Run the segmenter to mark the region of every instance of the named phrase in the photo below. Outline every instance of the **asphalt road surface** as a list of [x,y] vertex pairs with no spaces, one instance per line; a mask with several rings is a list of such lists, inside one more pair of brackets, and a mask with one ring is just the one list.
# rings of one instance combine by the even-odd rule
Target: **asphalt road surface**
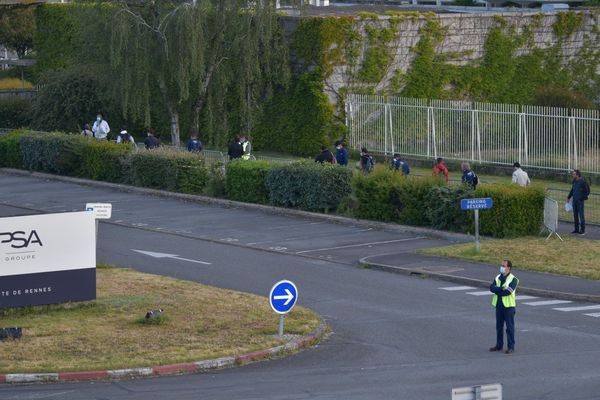
[[[505,399],[599,399],[600,393],[600,318],[592,318],[582,313],[557,310],[561,306],[521,300],[517,313],[516,353],[509,355],[487,352],[495,340],[494,314],[489,295],[453,284],[357,268],[357,258],[368,255],[442,244],[444,240],[350,226],[336,225],[295,217],[278,216],[260,212],[216,207],[29,178],[0,175],[0,216],[30,214],[23,207],[49,212],[80,210],[86,202],[112,202],[114,209],[113,223],[100,223],[98,257],[100,261],[262,295],[266,297],[272,284],[281,279],[293,279],[299,290],[299,304],[312,309],[324,317],[334,331],[331,337],[316,347],[286,358],[230,369],[194,375],[109,382],[0,386],[0,399],[317,399],[450,399],[452,387],[502,382]],[[169,258],[155,258],[133,250],[175,254],[183,258],[212,263],[208,265]]]

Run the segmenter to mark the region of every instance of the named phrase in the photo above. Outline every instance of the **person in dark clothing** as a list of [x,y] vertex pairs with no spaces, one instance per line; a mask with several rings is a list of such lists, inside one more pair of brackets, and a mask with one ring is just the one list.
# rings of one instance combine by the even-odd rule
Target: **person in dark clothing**
[[575,169],[572,174],[573,177],[572,186],[567,199],[570,202],[572,198],[572,207],[574,218],[574,229],[573,234],[585,235],[585,226],[584,203],[587,199],[590,191],[589,186],[582,176],[580,170]]
[[463,173],[462,180],[462,182],[466,184],[474,190],[475,190],[478,183],[478,178],[476,174],[471,170],[470,165],[468,162],[463,162],[461,165]]
[[346,149],[345,145],[342,141],[338,141],[337,143],[336,141],[336,156],[335,154],[336,160],[338,165],[343,166],[347,166],[349,158],[348,154],[348,150]]
[[154,136],[155,132],[154,129],[150,128],[147,131],[146,137],[144,140],[144,144],[146,149],[154,149],[160,147],[160,140]]
[[510,260],[504,260],[500,269],[500,274],[495,278],[490,286],[490,290],[493,294],[492,304],[495,308],[496,314],[496,345],[488,349],[492,352],[503,350],[504,340],[503,329],[506,324],[507,348],[505,353],[510,354],[514,352],[515,346],[515,341],[514,334],[515,330],[514,319],[516,308],[516,290],[520,281],[512,274],[512,264]]
[[396,171],[400,171],[400,169],[405,176],[409,175],[410,171],[410,169],[408,163],[401,158],[400,154],[396,153],[395,153],[393,158],[391,161],[391,168]]
[[240,138],[238,135],[233,142],[229,145],[228,153],[230,160],[232,160],[240,158],[243,156],[244,152],[242,145],[240,142]]
[[361,148],[360,159],[360,168],[362,172],[366,173],[370,173],[373,169],[375,165],[375,159],[369,154],[368,150],[364,147]]
[[191,134],[190,132],[190,137],[187,142],[187,149],[189,152],[198,153],[202,150],[203,146],[202,142],[198,139],[198,132],[196,129],[192,129]]
[[331,151],[328,150],[326,146],[322,145],[321,148],[321,153],[315,157],[315,162],[323,163],[327,162],[328,163],[334,163],[334,157]]

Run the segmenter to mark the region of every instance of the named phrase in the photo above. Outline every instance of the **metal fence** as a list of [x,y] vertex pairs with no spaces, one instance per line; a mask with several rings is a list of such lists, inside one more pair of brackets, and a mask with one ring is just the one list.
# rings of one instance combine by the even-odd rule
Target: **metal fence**
[[[587,201],[584,202],[584,211],[586,223],[592,225],[600,225],[600,193],[592,192],[589,196]],[[573,222],[573,215],[572,211],[568,212],[566,211],[564,206],[566,202],[569,190],[558,189],[554,188],[547,188],[547,196],[556,200],[559,202],[559,220],[567,222]]]
[[346,102],[346,121],[349,132],[349,146],[355,150],[365,146],[372,152],[386,154],[400,153],[404,155],[433,158],[439,157],[476,162],[484,164],[512,165],[516,160],[524,166],[552,170],[564,170],[579,169],[587,173],[600,173],[600,111],[472,102],[466,101],[432,100],[366,95],[348,95]]

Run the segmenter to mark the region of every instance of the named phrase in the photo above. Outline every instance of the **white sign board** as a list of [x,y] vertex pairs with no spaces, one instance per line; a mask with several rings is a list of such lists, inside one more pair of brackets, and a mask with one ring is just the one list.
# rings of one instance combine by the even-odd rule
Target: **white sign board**
[[93,214],[95,219],[110,219],[112,212],[112,204],[108,203],[86,203],[86,211],[91,211]]
[[59,303],[69,301],[80,301],[94,299],[96,295],[96,278],[95,271],[96,263],[95,224],[93,214],[88,212],[77,212],[16,217],[0,218],[0,308]]
[[502,385],[499,383],[495,384],[489,384],[477,386],[456,388],[452,389],[452,400],[502,400]]

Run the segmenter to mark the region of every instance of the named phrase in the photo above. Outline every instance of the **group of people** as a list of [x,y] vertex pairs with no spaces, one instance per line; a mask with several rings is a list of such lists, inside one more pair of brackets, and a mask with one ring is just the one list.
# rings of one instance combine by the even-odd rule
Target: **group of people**
[[251,153],[252,149],[252,145],[248,139],[245,135],[238,135],[230,144],[228,150],[228,155],[230,160],[239,159],[250,160],[252,157]]

